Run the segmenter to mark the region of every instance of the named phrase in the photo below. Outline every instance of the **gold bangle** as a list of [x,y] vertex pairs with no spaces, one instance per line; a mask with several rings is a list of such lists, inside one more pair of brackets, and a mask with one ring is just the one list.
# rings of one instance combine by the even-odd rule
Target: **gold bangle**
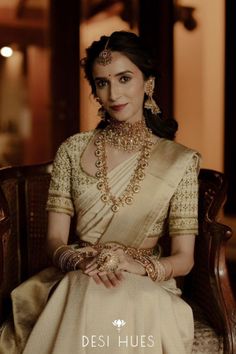
[[57,248],[56,249],[53,253],[52,258],[54,264],[57,257],[58,252],[62,249],[64,248],[68,249],[68,245],[64,245],[66,244],[62,245]]
[[[169,280],[174,277],[173,276],[174,271],[173,266],[171,262],[172,261],[166,260],[164,261],[170,265],[170,271],[169,275],[166,276],[165,280]],[[163,264],[166,269],[165,263]],[[167,274],[167,271],[166,272]]]

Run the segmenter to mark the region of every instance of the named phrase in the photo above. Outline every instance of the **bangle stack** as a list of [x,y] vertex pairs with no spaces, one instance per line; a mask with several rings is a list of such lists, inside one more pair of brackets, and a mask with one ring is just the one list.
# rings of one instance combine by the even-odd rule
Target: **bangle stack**
[[86,250],[86,251],[81,248],[77,250],[75,250],[71,247],[66,245],[63,245],[58,247],[55,251],[53,255],[53,264],[63,271],[64,272],[73,271],[79,269],[80,264],[87,258],[92,256],[93,252]]

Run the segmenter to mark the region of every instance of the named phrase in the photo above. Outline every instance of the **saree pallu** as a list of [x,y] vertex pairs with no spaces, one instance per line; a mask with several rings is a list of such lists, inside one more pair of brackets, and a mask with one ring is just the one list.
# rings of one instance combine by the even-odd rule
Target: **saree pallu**
[[[124,279],[118,287],[108,288],[96,284],[93,279],[79,271],[74,271],[64,274],[54,268],[48,268],[22,284],[12,292],[13,320],[3,329],[0,342],[0,353],[7,354],[78,354],[107,353],[170,354],[190,354],[194,335],[192,311],[188,304],[182,300],[174,279],[160,283],[154,282],[148,277],[124,272]],[[122,208],[115,214],[111,213],[110,206],[102,203],[95,184],[82,193],[74,203],[78,217],[77,232],[82,241],[94,243],[119,242],[126,246],[140,247],[145,239],[149,229],[156,218],[168,204],[176,189],[189,162],[195,153],[191,150],[166,142],[153,149],[150,162],[145,179],[142,181],[141,190],[135,197],[133,205]],[[113,190],[122,193],[132,173],[136,158],[131,157],[108,174]]]

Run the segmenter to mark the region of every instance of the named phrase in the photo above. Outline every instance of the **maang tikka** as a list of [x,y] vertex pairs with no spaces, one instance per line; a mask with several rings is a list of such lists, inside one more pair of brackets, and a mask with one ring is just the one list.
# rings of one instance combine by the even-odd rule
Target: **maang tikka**
[[148,96],[144,103],[144,108],[151,110],[152,114],[156,115],[162,111],[160,109],[153,98],[153,96],[155,85],[155,78],[153,77],[151,77],[146,81],[145,86],[145,94]]
[[97,61],[98,64],[105,66],[111,63],[112,59],[112,51],[109,49],[107,49],[110,38],[108,38],[107,42],[106,42],[104,50],[101,51],[96,61]]

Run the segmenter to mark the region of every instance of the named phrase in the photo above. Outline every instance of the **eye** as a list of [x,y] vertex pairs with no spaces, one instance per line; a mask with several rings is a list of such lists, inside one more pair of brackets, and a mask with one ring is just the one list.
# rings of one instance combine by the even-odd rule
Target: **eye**
[[123,75],[125,76],[121,76],[120,78],[120,82],[122,83],[125,83],[131,80],[131,77],[129,76]]
[[103,79],[99,80],[96,81],[96,85],[98,88],[102,88],[106,86],[107,86],[108,82],[107,80]]

